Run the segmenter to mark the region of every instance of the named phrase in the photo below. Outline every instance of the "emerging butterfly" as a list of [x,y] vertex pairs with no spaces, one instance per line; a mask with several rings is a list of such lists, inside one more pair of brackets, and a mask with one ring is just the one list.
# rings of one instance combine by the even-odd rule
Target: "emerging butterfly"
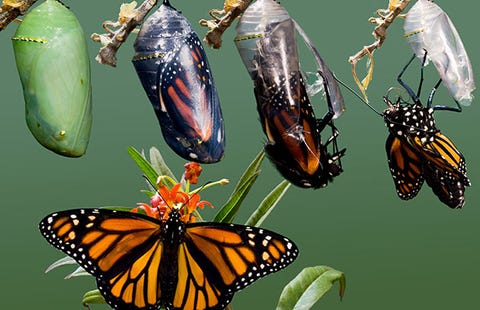
[[464,204],[464,195],[465,187],[471,185],[466,173],[466,166],[464,157],[449,138],[441,133],[436,127],[433,115],[435,110],[461,111],[461,107],[436,106],[432,107],[433,97],[442,80],[439,80],[430,93],[425,108],[421,103],[419,99],[423,78],[423,70],[426,58],[426,52],[421,69],[421,78],[419,88],[416,94],[402,79],[402,75],[415,58],[415,54],[398,76],[398,81],[406,90],[412,99],[413,104],[403,101],[400,96],[394,104],[389,100],[387,95],[384,99],[388,106],[383,114],[385,122],[390,132],[386,142],[386,149],[389,167],[395,184],[398,196],[402,199],[407,200],[416,196],[425,180],[442,202],[452,208],[461,208]]
[[235,292],[240,290],[262,277],[286,267],[295,260],[298,254],[297,248],[292,241],[276,233],[261,228],[232,224],[205,222],[192,223],[185,220],[185,208],[177,206],[162,214],[159,219],[141,214],[104,209],[82,209],[62,211],[48,215],[39,224],[40,231],[49,243],[73,258],[87,271],[96,277],[98,288],[109,305],[116,309],[181,309],[185,310],[224,309],[232,299]]
[[[342,115],[345,109],[343,96],[334,76],[307,35],[280,4],[272,0],[258,0],[247,8],[237,26],[237,35],[235,42],[244,63],[254,83],[254,90],[260,122],[267,139],[265,150],[268,157],[282,176],[294,185],[305,188],[317,188],[326,187],[334,178],[343,172],[341,161],[346,149],[339,150],[337,143],[338,131],[332,121]],[[301,70],[296,37],[298,32],[304,40],[314,57],[317,64],[317,83],[322,86],[327,102],[328,112],[320,119],[316,118],[311,102],[311,97],[317,92],[307,88],[307,83]],[[322,141],[321,133],[328,126],[333,131],[327,140]]]

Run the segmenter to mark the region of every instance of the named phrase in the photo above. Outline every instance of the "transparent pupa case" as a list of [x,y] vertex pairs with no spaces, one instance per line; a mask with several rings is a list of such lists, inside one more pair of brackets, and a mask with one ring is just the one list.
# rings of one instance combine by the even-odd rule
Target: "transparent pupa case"
[[429,0],[418,0],[412,8],[408,11],[404,26],[404,35],[418,58],[423,59],[425,50],[427,51],[428,59],[432,61],[438,72],[445,86],[456,101],[465,106],[470,105],[473,99],[472,92],[475,88],[472,67],[468,56],[462,41],[455,27],[446,13],[435,3]]
[[[319,85],[323,85],[322,77],[326,83],[334,112],[334,119],[338,118],[345,110],[344,100],[336,80],[332,73],[302,28],[293,20],[282,6],[273,0],[256,0],[244,13],[236,28],[237,32],[235,43],[243,61],[252,79],[255,79],[259,69],[272,80],[278,77],[286,77],[301,72],[297,48],[296,31],[300,34],[311,51],[316,61],[318,68],[317,80],[311,85],[306,85],[310,97],[322,89]],[[306,81],[306,73],[302,72]],[[270,46],[274,46],[273,50]]]

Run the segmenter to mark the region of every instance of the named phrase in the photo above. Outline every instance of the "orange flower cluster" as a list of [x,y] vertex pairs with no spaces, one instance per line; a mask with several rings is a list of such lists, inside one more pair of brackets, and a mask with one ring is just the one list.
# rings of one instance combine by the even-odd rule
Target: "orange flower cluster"
[[[150,204],[142,203],[132,210],[131,212],[138,213],[144,213],[148,216],[164,221],[168,219],[170,212],[175,209],[178,210],[181,215],[181,220],[186,223],[196,222],[194,211],[205,206],[213,207],[211,203],[207,201],[200,200],[200,195],[197,193],[193,193],[185,192],[182,187],[183,183],[175,183],[170,189],[165,183],[160,181],[158,184],[158,190],[156,194],[151,197]],[[196,184],[202,169],[198,163],[189,163],[184,166],[186,170],[183,176],[186,182]]]

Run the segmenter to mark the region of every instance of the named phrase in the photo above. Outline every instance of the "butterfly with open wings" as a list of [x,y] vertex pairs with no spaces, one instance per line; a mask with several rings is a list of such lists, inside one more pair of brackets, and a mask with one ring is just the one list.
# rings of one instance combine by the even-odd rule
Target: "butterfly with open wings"
[[[241,225],[211,222],[202,222],[194,223],[186,219],[190,218],[188,208],[176,205],[169,207],[165,214],[162,210],[160,219],[137,213],[103,209],[79,209],[56,212],[45,217],[39,224],[40,231],[48,242],[76,260],[86,271],[96,277],[98,289],[109,305],[116,309],[173,309],[193,310],[208,309],[224,309],[231,301],[235,292],[240,290],[262,277],[284,268],[295,260],[298,254],[298,249],[292,241],[274,232],[260,228]],[[195,193],[187,202],[197,204],[199,196]]]

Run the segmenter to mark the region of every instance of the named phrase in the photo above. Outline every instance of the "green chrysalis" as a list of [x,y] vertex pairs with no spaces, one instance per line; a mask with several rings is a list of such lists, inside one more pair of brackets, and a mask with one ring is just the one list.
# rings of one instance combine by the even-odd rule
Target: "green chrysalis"
[[86,40],[82,28],[74,14],[62,4],[56,0],[47,0],[27,14],[12,38],[18,72],[22,83],[26,107],[26,119],[28,127],[36,139],[45,147],[61,155],[71,157],[78,157],[84,154],[88,144],[92,120],[90,69]]

